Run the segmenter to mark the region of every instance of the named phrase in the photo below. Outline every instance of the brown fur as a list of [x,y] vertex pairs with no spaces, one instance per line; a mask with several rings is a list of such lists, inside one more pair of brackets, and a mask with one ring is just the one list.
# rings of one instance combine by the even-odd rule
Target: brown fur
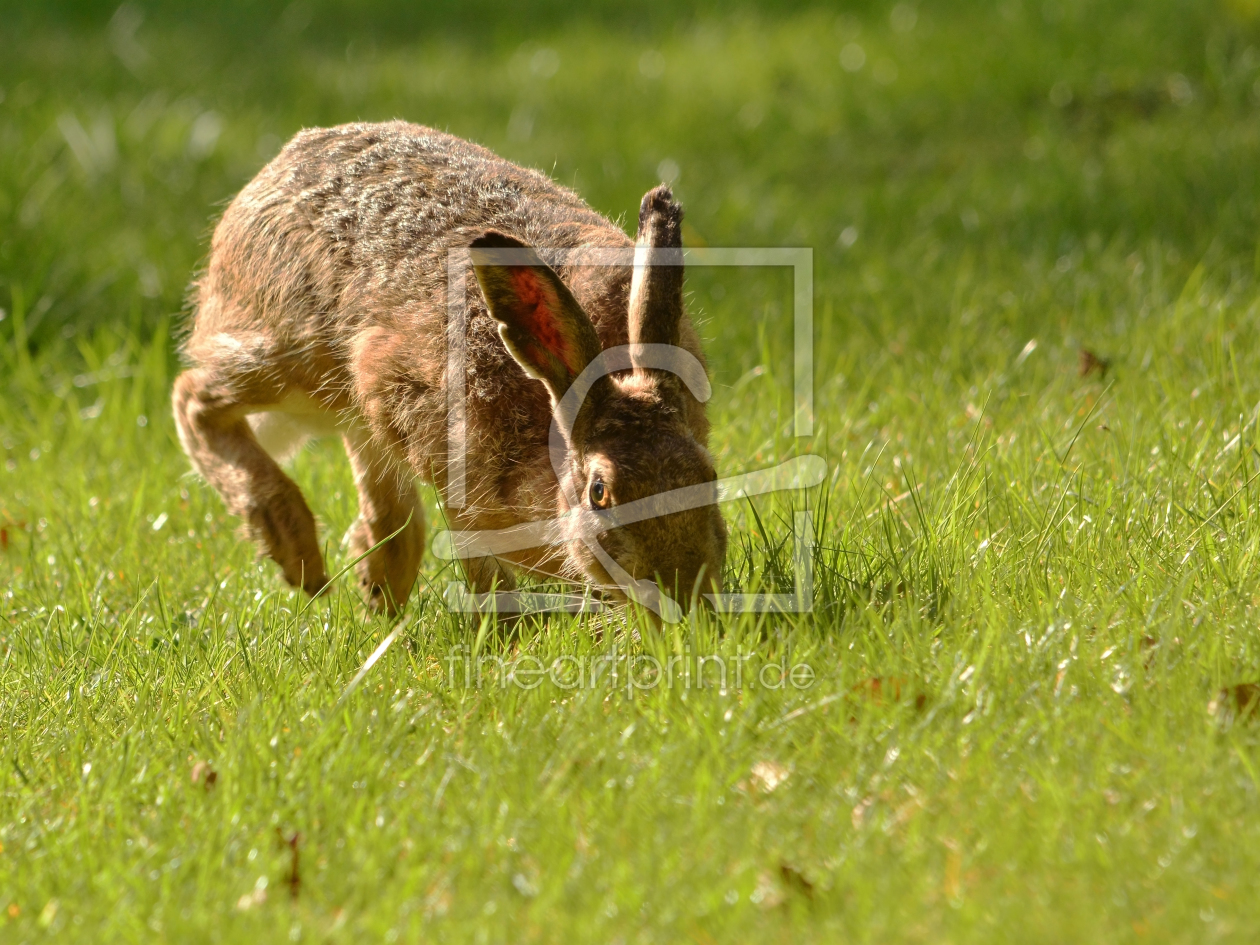
[[[527,245],[550,247],[627,247],[628,236],[570,192],[538,172],[518,167],[476,145],[422,126],[395,122],[303,131],[232,201],[214,233],[208,267],[193,287],[194,320],[183,351],[189,367],[175,382],[173,405],[181,440],[193,464],[292,583],[317,594],[327,581],[312,514],[300,491],[258,440],[265,435],[257,414],[276,411],[317,432],[339,432],[351,457],[361,511],[349,535],[354,552],[363,552],[408,523],[400,535],[359,564],[359,580],[374,607],[394,612],[409,596],[420,564],[425,532],[413,478],[433,483],[446,496],[447,404],[447,253],[496,231]],[[524,372],[500,337],[500,324],[470,274],[467,290],[467,506],[450,512],[452,528],[500,528],[553,516],[565,506],[547,449],[555,392]],[[598,465],[618,503],[715,478],[703,407],[669,378],[638,370],[600,384],[566,461],[579,496]],[[638,340],[675,343],[702,359],[697,334],[682,309],[681,268],[655,274],[631,339],[630,268],[566,265],[554,272],[588,318],[603,348]],[[601,543],[636,578],[656,575],[689,593],[702,568],[715,588],[725,552],[725,529],[714,506],[614,529]],[[520,552],[507,562],[484,559],[463,562],[476,590],[511,585],[513,567],[606,583],[608,576],[578,546]],[[652,237],[675,245],[681,213],[662,187],[643,201]]]

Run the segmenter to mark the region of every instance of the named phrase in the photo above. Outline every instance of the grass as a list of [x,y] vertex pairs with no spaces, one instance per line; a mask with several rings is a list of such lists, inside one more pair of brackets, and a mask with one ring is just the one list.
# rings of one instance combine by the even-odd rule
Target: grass
[[[439,6],[432,16],[372,8],[225,5],[220,19],[154,3],[141,8],[19,7],[0,33],[0,448],[0,940],[475,940],[1252,941],[1260,927],[1260,735],[1245,706],[1260,669],[1258,541],[1260,36],[1247,3],[860,5],[841,15],[806,6],[601,11],[571,21],[547,6],[519,27]],[[817,531],[813,614],[695,620],[636,642],[615,619],[550,617],[502,634],[439,603],[449,572],[430,556],[395,643],[351,686],[394,625],[367,616],[346,584],[313,605],[289,592],[237,537],[217,498],[188,474],[166,407],[183,286],[203,253],[212,215],[299,126],[399,116],[450,128],[574,185],[600,210],[627,218],[659,171],[676,169],[692,244],[814,247],[816,435],[798,443],[791,432],[790,282],[782,271],[689,273],[714,372],[714,446],[723,473],[747,471],[805,450],[827,458],[830,477],[818,490],[730,506],[732,585],[790,591],[792,510],[809,506]],[[346,461],[330,443],[303,452],[293,470],[323,522],[332,564],[355,509]],[[618,678],[567,690],[530,673],[618,655],[672,666],[671,683],[640,691]],[[724,687],[696,659],[717,655],[744,670]],[[451,654],[486,668],[480,688]],[[839,64],[850,43],[863,51],[856,72]],[[813,670],[775,688],[778,668]],[[1082,376],[1082,349],[1108,363]]]

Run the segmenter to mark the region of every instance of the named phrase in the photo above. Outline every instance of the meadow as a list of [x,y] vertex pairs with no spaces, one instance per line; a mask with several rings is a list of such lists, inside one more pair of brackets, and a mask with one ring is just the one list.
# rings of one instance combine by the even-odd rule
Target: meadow
[[[1260,451],[1260,7],[1250,0],[1008,0],[1004,2],[591,6],[318,2],[95,5],[31,0],[0,17],[0,652],[0,941],[173,941],[985,941],[1252,942],[1260,931]],[[348,577],[316,602],[294,594],[237,534],[219,499],[189,472],[168,409],[186,293],[219,210],[300,127],[400,117],[446,129],[552,175],[628,226],[644,191],[666,177],[686,207],[688,245],[812,248],[814,435],[793,436],[792,279],[785,269],[691,269],[687,284],[713,373],[713,451],[725,476],[811,452],[827,460],[822,486],[729,504],[728,589],[792,592],[796,511],[812,511],[813,610],[802,614],[697,615],[658,632],[614,614],[534,617],[506,627],[442,605],[455,571],[432,554],[398,624],[366,613]],[[321,441],[296,457],[292,473],[312,500],[333,570],[349,563],[340,539],[355,515],[353,481],[339,444]],[[423,491],[432,532],[442,527],[436,495]],[[652,658],[669,672],[635,675]]]

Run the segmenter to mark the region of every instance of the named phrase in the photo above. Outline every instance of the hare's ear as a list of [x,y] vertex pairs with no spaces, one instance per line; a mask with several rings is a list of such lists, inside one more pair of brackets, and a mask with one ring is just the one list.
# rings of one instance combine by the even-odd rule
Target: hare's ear
[[681,251],[682,207],[673,200],[670,188],[663,184],[646,193],[641,204],[628,315],[629,339],[632,343],[678,345],[680,336],[680,325],[683,308],[683,274]]
[[492,316],[499,324],[499,332],[509,352],[529,375],[543,381],[555,403],[561,399],[574,380],[601,351],[599,339],[589,318],[555,272],[543,262],[532,248],[499,232],[489,231],[471,243],[472,265]]

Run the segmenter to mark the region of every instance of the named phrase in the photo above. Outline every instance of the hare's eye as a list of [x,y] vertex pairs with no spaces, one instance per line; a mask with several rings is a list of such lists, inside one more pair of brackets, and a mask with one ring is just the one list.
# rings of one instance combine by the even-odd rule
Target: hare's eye
[[592,507],[596,509],[606,509],[610,503],[610,496],[609,491],[603,482],[596,478],[591,484],[589,490],[589,497]]

